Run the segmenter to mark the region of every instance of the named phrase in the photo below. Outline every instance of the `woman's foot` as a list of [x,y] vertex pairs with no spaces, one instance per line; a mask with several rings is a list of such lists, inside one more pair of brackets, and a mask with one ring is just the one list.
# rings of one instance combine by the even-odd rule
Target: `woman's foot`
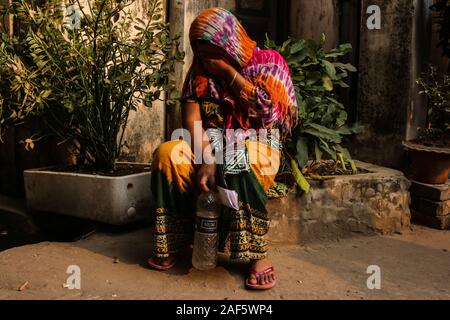
[[178,257],[174,254],[172,254],[168,256],[170,257],[165,258],[161,258],[155,257],[157,256],[148,259],[147,262],[150,267],[157,270],[168,270],[172,268],[175,264]]
[[276,280],[272,263],[267,259],[261,260],[252,260],[250,267],[250,274],[246,281],[246,287],[250,289],[260,290],[264,290],[269,289],[275,286]]

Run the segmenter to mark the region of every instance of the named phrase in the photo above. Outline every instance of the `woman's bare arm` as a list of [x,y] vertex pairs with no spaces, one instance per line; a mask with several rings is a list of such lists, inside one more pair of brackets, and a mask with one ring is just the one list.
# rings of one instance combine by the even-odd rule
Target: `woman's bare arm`
[[226,62],[223,59],[207,58],[203,60],[203,65],[207,71],[222,78],[230,87],[235,97],[239,97],[242,89],[245,85],[246,81],[244,77],[231,65]]
[[[198,184],[201,189],[206,192],[210,192],[210,187],[215,188],[215,178],[216,168],[215,159],[210,146],[209,140],[208,140],[202,127],[202,122],[200,109],[200,105],[196,102],[186,102],[182,107],[182,120],[183,128],[189,131],[191,138],[190,144],[194,153],[195,151],[194,146],[201,146],[202,158],[202,162],[198,174]],[[201,134],[196,134],[195,129],[196,122],[198,127],[199,125],[202,130],[198,130]]]
[[[195,153],[194,146],[202,146],[201,151],[205,153],[205,149],[209,146],[209,142],[205,136],[205,132],[202,126],[202,121],[201,116],[200,107],[199,103],[195,102],[186,102],[182,107],[182,120],[183,128],[189,131],[191,138],[190,144],[193,151]],[[202,134],[195,133],[195,124],[202,129],[198,131]]]

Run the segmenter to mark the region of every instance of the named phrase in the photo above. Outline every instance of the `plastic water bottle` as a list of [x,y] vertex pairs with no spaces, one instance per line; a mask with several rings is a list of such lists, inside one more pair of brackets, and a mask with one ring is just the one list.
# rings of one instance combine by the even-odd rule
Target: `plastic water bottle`
[[218,256],[219,233],[218,226],[218,222],[221,211],[221,204],[216,194],[212,192],[202,193],[197,200],[196,227],[194,238],[194,242],[192,258],[192,263],[195,268],[199,270],[207,270],[215,268],[217,264]]

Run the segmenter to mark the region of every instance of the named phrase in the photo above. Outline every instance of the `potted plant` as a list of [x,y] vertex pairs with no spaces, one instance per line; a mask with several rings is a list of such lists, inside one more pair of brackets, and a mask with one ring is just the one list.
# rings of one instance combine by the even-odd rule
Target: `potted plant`
[[115,0],[71,1],[66,8],[63,1],[51,0],[39,5],[24,0],[20,0],[1,10],[4,15],[11,15],[17,28],[13,36],[3,31],[0,52],[1,70],[8,76],[6,86],[2,93],[3,108],[0,114],[4,123],[31,117],[43,123],[46,132],[39,132],[24,141],[25,147],[31,149],[41,137],[50,134],[56,136],[63,143],[68,143],[73,151],[74,165],[24,171],[27,203],[31,210],[56,212],[116,224],[128,223],[148,214],[152,202],[150,188],[150,173],[148,164],[118,163],[129,115],[140,104],[150,107],[155,100],[162,99],[164,91],[171,95],[173,86],[169,81],[169,76],[174,70],[174,63],[183,59],[183,55],[178,49],[178,39],[170,37],[169,29],[162,16],[162,5],[160,0],[149,0],[146,21],[132,16],[128,9],[135,1]]
[[335,60],[350,52],[353,47],[349,44],[343,44],[327,52],[322,48],[325,41],[325,35],[322,35],[322,39],[318,42],[308,39],[300,39],[290,38],[280,46],[268,39],[265,46],[279,51],[284,57],[290,68],[299,106],[298,124],[287,141],[287,147],[285,151],[288,169],[292,170],[299,186],[305,191],[309,191],[309,185],[304,175],[316,180],[327,179],[332,175],[349,174],[355,174],[358,170],[351,158],[350,152],[341,145],[345,137],[359,132],[362,128],[356,124],[349,126],[347,122],[347,113],[343,104],[339,102],[336,92],[336,87],[349,88],[345,81],[350,72],[356,72],[356,68],[350,64],[345,64]]
[[[404,146],[408,149],[411,156],[412,170],[412,178],[417,181],[430,184],[442,184],[447,182],[450,170],[450,133],[449,129],[450,121],[450,84],[449,69],[446,74],[440,74],[436,68],[430,66],[429,71],[421,76],[417,81],[422,90],[420,93],[426,95],[428,102],[428,109],[426,125],[418,130],[418,137],[412,141],[404,142]],[[439,26],[440,46],[446,59],[450,58],[450,0],[437,0],[431,8],[435,13],[434,19]]]
[[417,181],[432,184],[442,184],[447,182],[450,170],[450,77],[447,75],[440,76],[434,67],[430,66],[429,71],[416,81],[423,89],[420,93],[425,95],[428,99],[428,114],[426,126],[418,129],[418,137],[412,141],[404,142],[404,144],[409,150],[411,157],[413,179]]

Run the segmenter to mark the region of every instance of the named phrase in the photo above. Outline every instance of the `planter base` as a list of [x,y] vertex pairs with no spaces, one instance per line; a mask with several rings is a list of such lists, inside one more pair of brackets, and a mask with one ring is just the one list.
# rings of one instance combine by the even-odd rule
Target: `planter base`
[[434,185],[426,184],[414,181],[412,182],[411,193],[411,204],[413,221],[435,228],[444,230],[450,228],[450,180],[448,180],[446,184]]
[[[24,175],[27,205],[28,210],[38,213],[42,211],[67,215],[115,225],[123,225],[150,217],[153,200],[150,187],[151,177],[151,171],[119,177],[57,172],[51,171],[51,167],[24,171]],[[136,164],[131,165],[142,166],[148,166],[148,164]]]
[[304,244],[331,240],[331,241],[356,235],[367,235],[399,233],[410,227],[409,191],[410,183],[401,172],[367,163],[356,161],[357,167],[369,171],[368,173],[354,175],[338,176],[335,179],[321,182],[311,180],[311,191],[307,194],[299,195],[292,193],[286,198],[270,200],[268,206],[271,218],[271,226],[268,239],[276,243]]
[[450,148],[442,148],[423,146],[415,143],[405,142],[404,146],[409,149],[411,156],[412,162],[413,180],[429,184],[444,184],[448,180],[450,169]]

